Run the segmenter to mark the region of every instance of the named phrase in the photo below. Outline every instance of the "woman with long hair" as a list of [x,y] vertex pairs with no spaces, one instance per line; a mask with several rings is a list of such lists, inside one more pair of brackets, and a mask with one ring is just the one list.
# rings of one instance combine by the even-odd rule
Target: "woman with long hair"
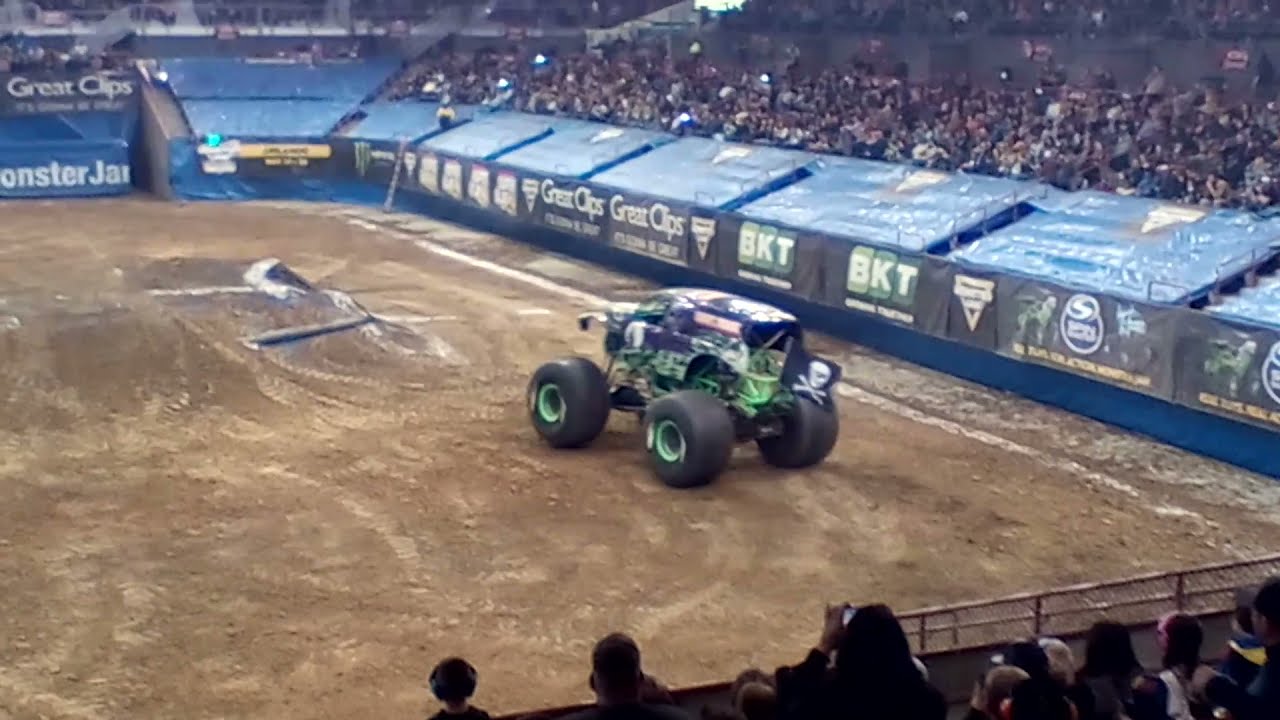
[[1086,639],[1085,662],[1079,673],[1078,679],[1092,691],[1094,700],[1093,717],[1081,720],[1124,720],[1128,719],[1127,708],[1132,700],[1133,682],[1142,675],[1143,669],[1136,656],[1128,629],[1122,624],[1111,622],[1098,622],[1091,628]]
[[1211,709],[1194,702],[1191,697],[1190,684],[1196,669],[1201,666],[1201,652],[1203,641],[1203,630],[1198,620],[1191,616],[1172,613],[1161,618],[1157,626],[1157,641],[1162,654],[1161,671],[1145,677],[1136,684],[1131,715],[1136,720],[1200,720],[1212,717]]
[[[885,604],[856,608],[842,606],[828,609],[826,626],[819,645],[800,666],[778,670],[778,700],[781,720],[817,720],[855,718],[859,720],[944,720],[947,708],[943,696],[928,683],[915,661],[905,634],[891,610]],[[835,650],[834,668],[829,665],[830,653]]]

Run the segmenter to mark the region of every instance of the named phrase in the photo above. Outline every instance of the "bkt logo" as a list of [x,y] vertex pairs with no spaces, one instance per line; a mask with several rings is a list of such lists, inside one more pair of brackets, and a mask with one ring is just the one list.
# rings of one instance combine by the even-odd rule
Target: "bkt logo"
[[77,97],[114,99],[132,95],[135,89],[132,81],[120,80],[102,75],[88,75],[74,80],[35,81],[19,75],[11,78],[6,85],[6,91],[11,97],[19,99],[73,99]]
[[745,221],[740,228],[738,243],[738,261],[740,266],[761,270],[777,276],[786,278],[790,277],[794,264],[794,250],[797,240],[794,232],[779,229],[775,227]]
[[850,294],[870,300],[882,305],[886,304],[910,308],[914,306],[914,298],[919,272],[918,261],[902,257],[892,252],[858,245],[851,250],[845,287]]
[[553,180],[547,179],[542,181],[540,189],[540,194],[544,202],[553,206],[568,210],[573,210],[586,215],[592,222],[604,214],[604,200],[594,195],[589,187],[581,186],[573,190],[557,188]]
[[1060,316],[1060,333],[1065,344],[1074,352],[1081,355],[1091,355],[1101,348],[1105,335],[1105,330],[1100,303],[1094,296],[1078,294],[1069,298]]
[[648,207],[632,205],[627,205],[624,196],[614,195],[609,202],[610,216],[612,220],[643,228],[649,228],[671,239],[686,232],[686,219],[673,213],[669,207],[661,202]]
[[1276,404],[1280,406],[1280,341],[1272,345],[1262,367],[1262,386],[1270,397]]

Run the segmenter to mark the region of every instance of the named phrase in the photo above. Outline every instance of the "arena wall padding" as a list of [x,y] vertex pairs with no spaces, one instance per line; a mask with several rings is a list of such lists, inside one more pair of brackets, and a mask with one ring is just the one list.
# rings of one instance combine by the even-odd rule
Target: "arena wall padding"
[[0,145],[0,198],[51,198],[97,197],[129,194],[132,190],[132,171],[130,163],[128,144],[122,140],[108,141],[73,141]]

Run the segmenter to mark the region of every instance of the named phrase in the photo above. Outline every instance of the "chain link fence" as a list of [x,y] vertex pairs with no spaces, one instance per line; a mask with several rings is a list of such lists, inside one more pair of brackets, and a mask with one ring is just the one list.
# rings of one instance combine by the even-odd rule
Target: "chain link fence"
[[1199,615],[1234,610],[1234,595],[1237,590],[1280,574],[1280,554],[1247,561],[1216,565],[1175,572],[1142,576],[1112,582],[1078,585],[1046,592],[905,613],[899,618],[917,653],[941,652],[996,644],[1034,636],[1050,636],[1082,633],[1101,619],[1134,625],[1151,622],[1164,613],[1176,611]]

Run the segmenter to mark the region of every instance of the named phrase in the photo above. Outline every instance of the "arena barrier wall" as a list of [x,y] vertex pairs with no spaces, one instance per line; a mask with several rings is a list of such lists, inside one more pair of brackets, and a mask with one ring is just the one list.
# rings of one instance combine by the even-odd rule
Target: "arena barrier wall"
[[[395,142],[329,138],[246,140],[216,148],[196,147],[192,141],[171,141],[171,180],[178,198],[212,200],[293,199],[382,205],[393,173],[401,171],[392,207],[457,221],[668,284],[698,284],[747,293],[790,309],[811,327],[921,365],[1079,413],[1280,479],[1280,454],[1273,452],[1280,437],[1280,331],[1229,323],[1192,308],[1127,302],[1122,309],[1103,294],[963,268],[937,255],[874,248],[876,263],[907,284],[905,292],[887,295],[850,283],[850,269],[868,249],[861,244],[808,231],[789,233],[795,247],[786,259],[762,244],[778,236],[779,228],[762,228],[740,214],[664,200],[567,177],[543,174],[439,151],[437,140],[407,152]],[[1048,322],[1098,334],[1108,351],[1082,354],[1062,340],[1066,333],[1041,332]],[[1083,301],[1097,319],[1118,311],[1139,314],[1143,328],[1105,326],[1076,316]],[[1242,355],[1233,349],[1247,341],[1258,351]],[[581,202],[564,202],[576,192]]]
[[129,194],[133,189],[134,180],[129,147],[138,130],[140,79],[135,72],[103,72],[83,71],[0,73],[0,199],[96,197]]

